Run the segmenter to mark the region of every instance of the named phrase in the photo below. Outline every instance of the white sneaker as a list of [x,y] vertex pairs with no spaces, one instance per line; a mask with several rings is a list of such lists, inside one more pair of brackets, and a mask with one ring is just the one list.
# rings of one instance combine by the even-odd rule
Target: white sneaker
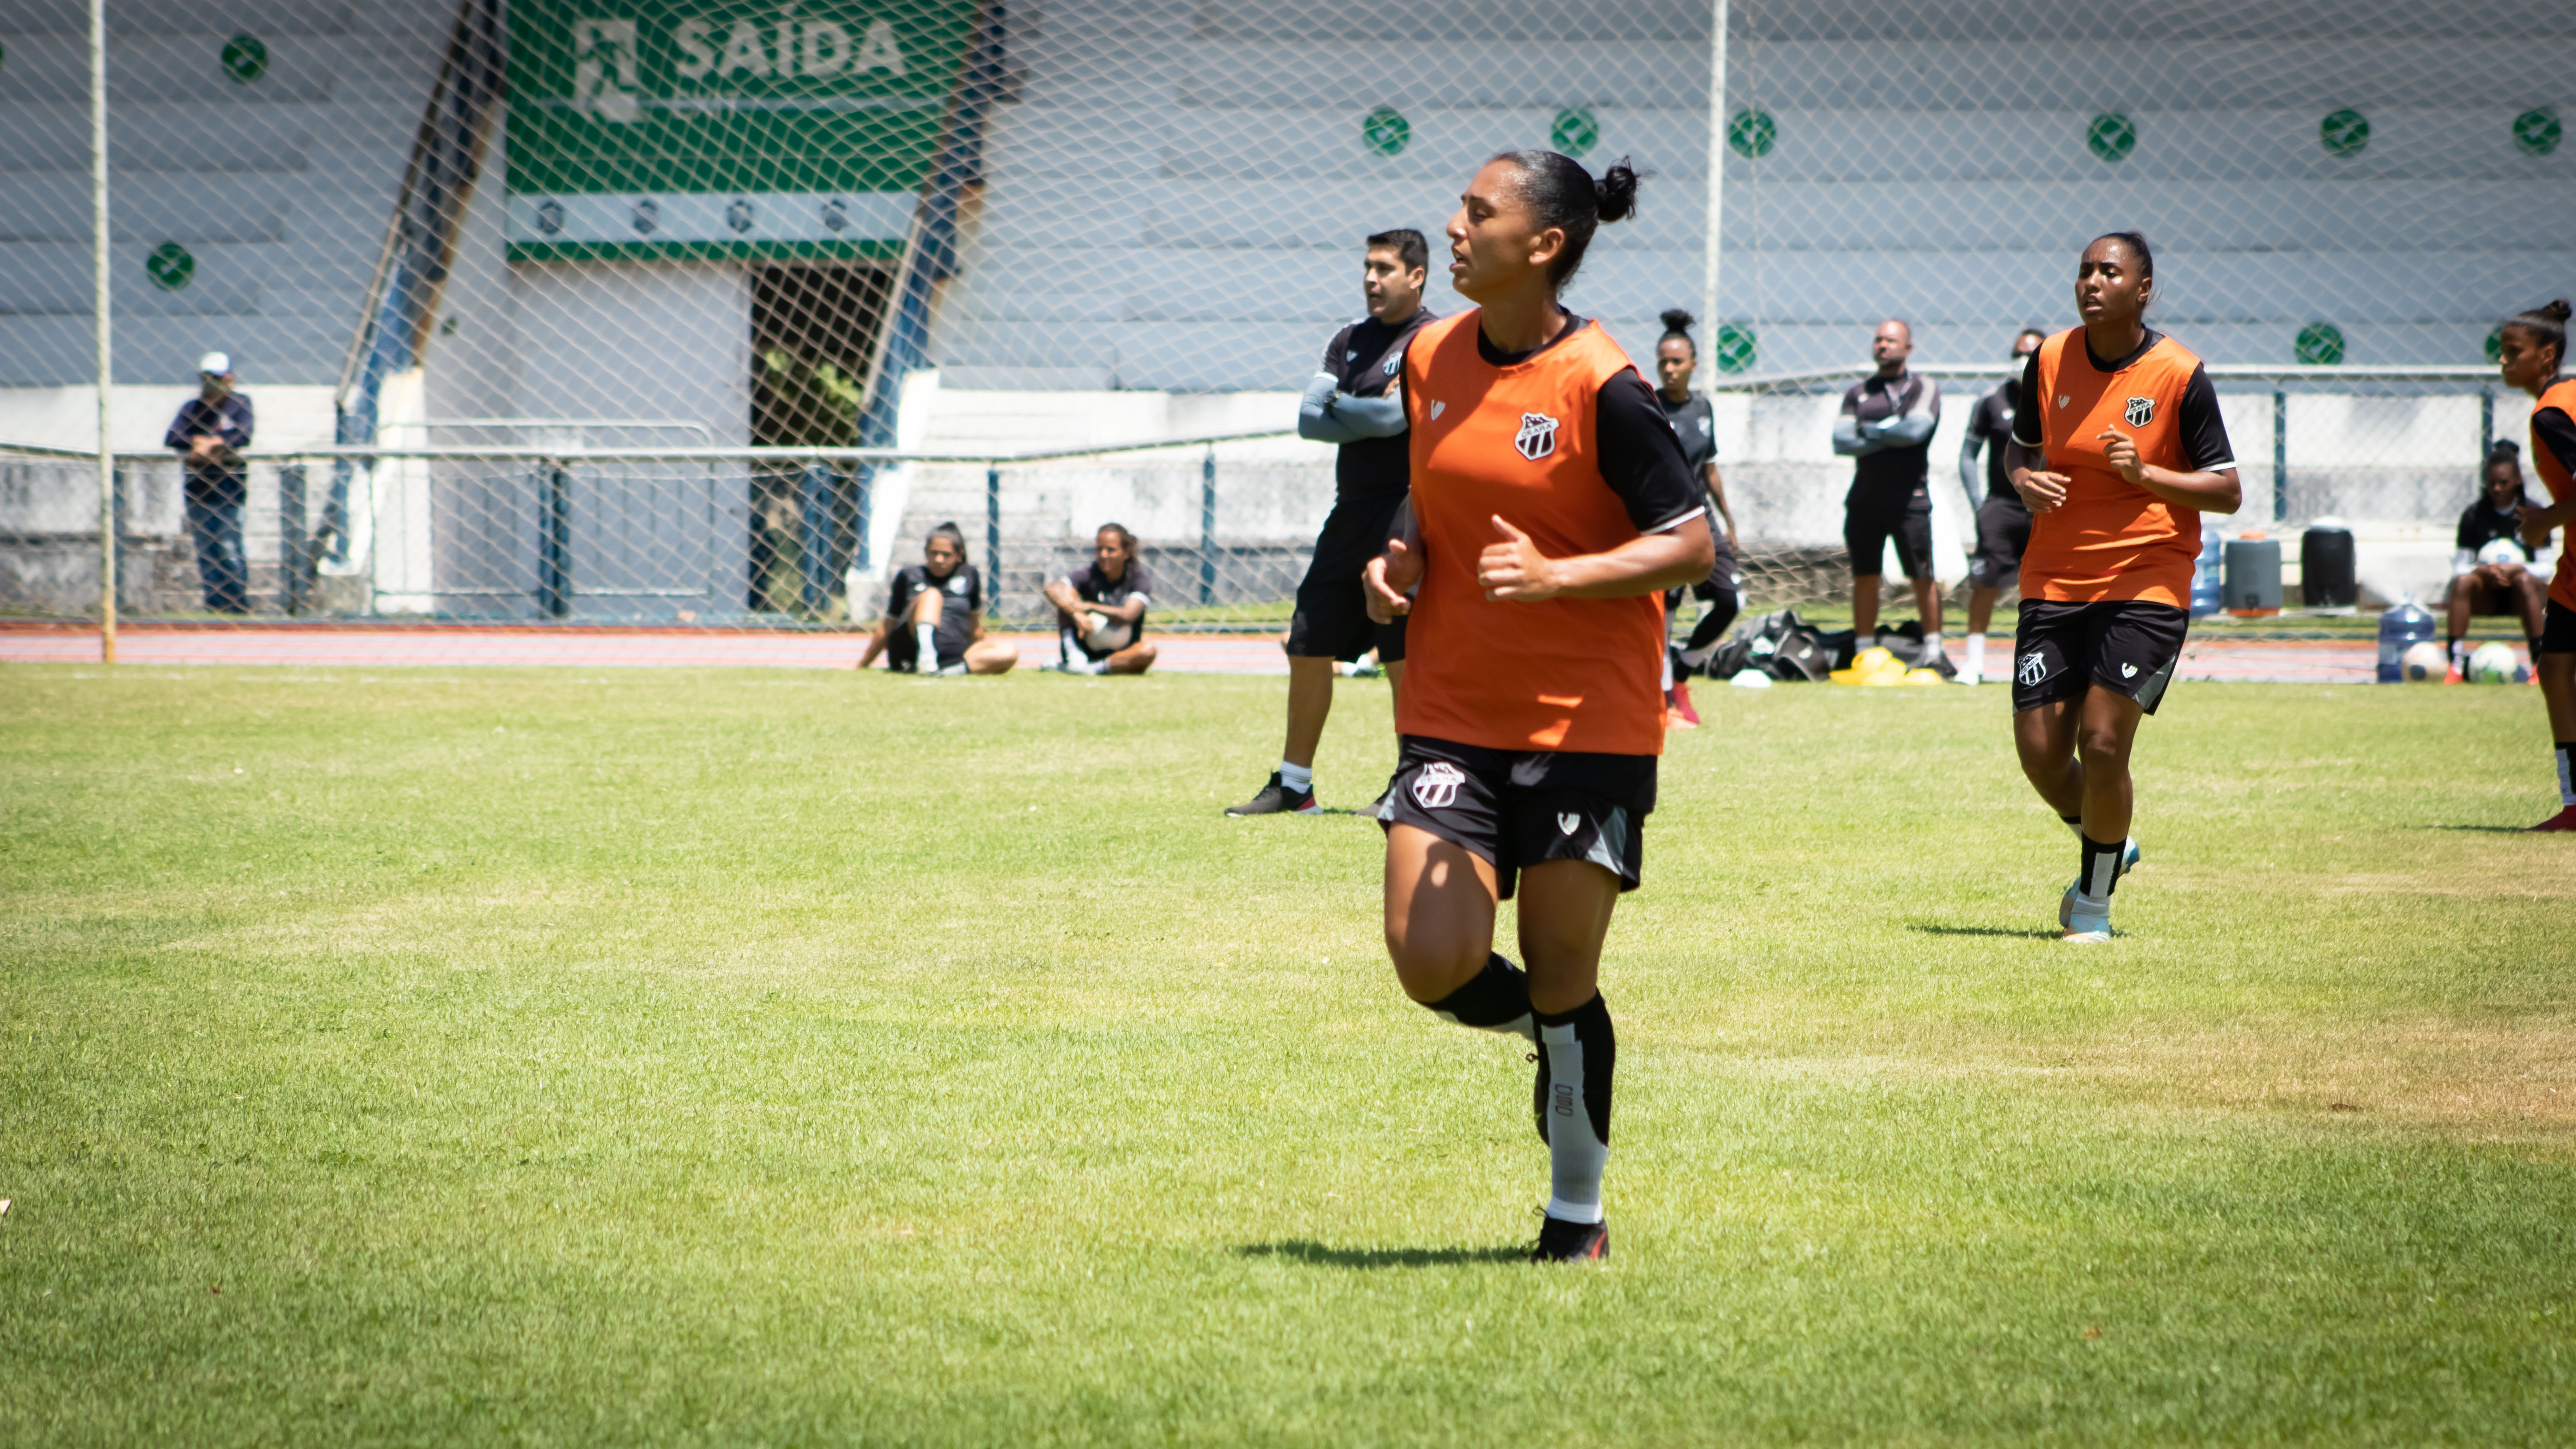
[[2107,943],[2112,938],[2108,900],[2096,901],[2081,895],[2075,885],[2070,885],[2061,900],[2060,921],[2065,933],[2062,938],[2066,943],[2089,944]]
[[1981,684],[1981,678],[1978,671],[1965,668],[1961,668],[1956,677],[1955,682],[1960,685],[1973,687]]

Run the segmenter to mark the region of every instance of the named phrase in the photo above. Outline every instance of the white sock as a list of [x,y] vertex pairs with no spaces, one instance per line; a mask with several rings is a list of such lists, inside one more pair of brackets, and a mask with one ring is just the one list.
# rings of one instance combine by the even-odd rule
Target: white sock
[[1079,645],[1078,636],[1074,630],[1068,627],[1060,629],[1060,664],[1072,665],[1087,660],[1087,656]]
[[1694,670],[1704,670],[1708,660],[1719,646],[1716,642],[1707,646],[1696,649],[1684,649],[1680,656],[1684,664]]
[[1668,646],[1662,653],[1661,668],[1661,688],[1668,696],[1672,689],[1674,680],[1672,665],[1672,649]]
[[922,673],[935,673],[940,667],[936,649],[935,626],[925,623],[915,625],[918,658],[917,670]]
[[1313,769],[1311,765],[1295,765],[1282,760],[1279,770],[1283,786],[1298,793],[1311,793],[1313,780]]
[[1982,674],[1987,637],[1982,633],[1971,633],[1966,636],[1966,658],[1965,673],[1978,676]]
[[[1606,1104],[1609,1070],[1615,1059],[1615,1044],[1607,1012],[1597,999],[1561,1024],[1539,1023],[1539,1046],[1549,1057],[1551,1100],[1546,1103],[1551,1164],[1551,1192],[1545,1213],[1562,1221],[1593,1224],[1602,1221],[1601,1183],[1606,1162]],[[1597,1122],[1592,1111],[1595,1096],[1603,1099],[1603,1120]],[[1602,1080],[1593,1083],[1587,1074],[1599,1070]]]

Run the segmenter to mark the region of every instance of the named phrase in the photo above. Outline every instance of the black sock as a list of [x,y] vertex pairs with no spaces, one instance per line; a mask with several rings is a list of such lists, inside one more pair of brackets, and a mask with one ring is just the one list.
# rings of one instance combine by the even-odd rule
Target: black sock
[[2558,741],[2555,745],[2555,760],[2562,797],[2562,806],[2576,808],[2576,742]]
[[2108,901],[2113,892],[2119,874],[2120,862],[2125,850],[2125,840],[2104,844],[2082,834],[2081,870],[2079,876],[2079,893],[2090,898]]
[[2527,656],[2535,670],[2541,650],[2541,635],[2527,635]]
[[1607,1156],[1616,1054],[1615,1033],[1604,999],[1598,993],[1572,1012],[1535,1014],[1541,1050],[1549,1057],[1551,1098],[1544,1106],[1550,1119],[1551,1191],[1547,1214],[1562,1221],[1597,1222],[1602,1218],[1600,1185]]
[[1536,1040],[1528,994],[1526,974],[1497,953],[1489,953],[1488,960],[1479,972],[1441,1001],[1427,1004],[1429,1010],[1459,1025]]

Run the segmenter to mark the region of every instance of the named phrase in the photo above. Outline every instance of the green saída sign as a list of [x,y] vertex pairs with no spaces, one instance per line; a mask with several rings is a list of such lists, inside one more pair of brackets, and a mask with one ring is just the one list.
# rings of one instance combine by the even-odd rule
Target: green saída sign
[[2340,328],[2330,322],[2318,321],[2301,328],[2294,341],[2294,357],[2299,364],[2310,366],[2334,366],[2343,363],[2346,353],[2346,339]]
[[244,34],[235,36],[227,42],[220,53],[220,62],[227,74],[237,83],[246,84],[256,81],[264,75],[269,63],[269,54],[264,42],[254,36]]
[[855,257],[898,253],[934,153],[978,9],[970,0],[795,0],[795,4],[709,0],[521,0],[512,6],[506,237],[512,261],[575,257]]
[[2516,116],[2512,124],[2513,137],[2517,148],[2528,155],[2545,156],[2555,152],[2562,139],[2563,133],[2561,123],[2555,111],[2547,108],[2539,108],[2525,111]]

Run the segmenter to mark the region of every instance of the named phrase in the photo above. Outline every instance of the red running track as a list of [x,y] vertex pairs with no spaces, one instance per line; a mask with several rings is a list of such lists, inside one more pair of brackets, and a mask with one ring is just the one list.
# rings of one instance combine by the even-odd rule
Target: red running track
[[[375,629],[333,625],[298,627],[144,627],[120,630],[119,662],[152,666],[431,667],[511,666],[851,668],[865,645],[862,635],[743,631],[418,626]],[[2202,638],[2188,644],[2179,678],[2238,682],[2367,683],[2375,679],[2375,644],[2364,640],[2237,640]],[[1161,673],[1284,675],[1285,661],[1274,635],[1157,635]],[[0,625],[0,662],[91,663],[100,659],[96,632],[53,627]],[[1055,659],[1053,636],[1010,633],[1026,668]],[[1989,661],[2008,667],[2009,652]]]

